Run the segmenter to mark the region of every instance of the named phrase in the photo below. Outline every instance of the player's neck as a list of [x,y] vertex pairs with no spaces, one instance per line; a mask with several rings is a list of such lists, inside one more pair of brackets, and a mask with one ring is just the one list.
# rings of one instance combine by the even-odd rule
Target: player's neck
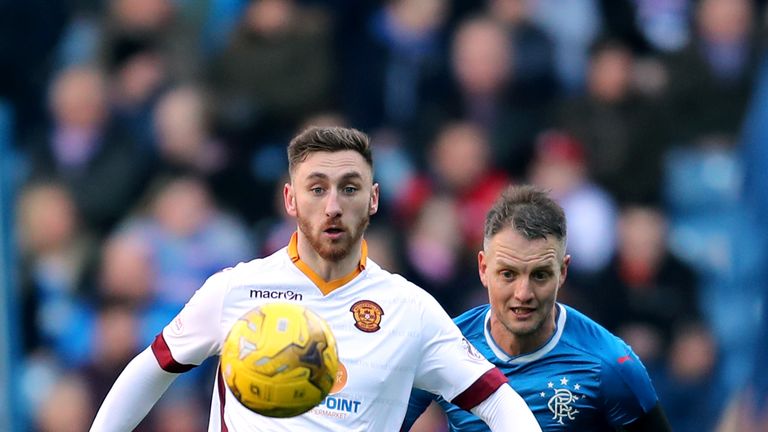
[[345,277],[357,269],[360,263],[361,256],[362,238],[357,244],[352,246],[352,252],[345,257],[338,261],[329,261],[320,256],[312,247],[306,239],[299,235],[297,247],[300,260],[306,264],[315,274],[327,282],[336,280]]
[[519,335],[511,333],[495,316],[491,315],[490,326],[490,333],[497,345],[507,354],[512,357],[531,353],[537,350],[547,343],[554,333],[556,328],[557,306],[555,305],[551,315],[542,325],[540,328],[533,333],[526,335]]

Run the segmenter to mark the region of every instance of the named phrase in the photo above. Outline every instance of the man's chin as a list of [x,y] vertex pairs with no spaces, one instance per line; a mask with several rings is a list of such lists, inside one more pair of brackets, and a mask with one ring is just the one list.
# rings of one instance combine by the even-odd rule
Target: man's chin
[[536,326],[534,322],[527,322],[525,323],[516,323],[511,326],[512,332],[514,335],[521,337],[529,336],[537,332],[538,326]]
[[340,261],[348,256],[350,252],[349,247],[345,245],[335,245],[331,246],[325,246],[320,249],[318,253],[322,258],[328,261],[335,262]]

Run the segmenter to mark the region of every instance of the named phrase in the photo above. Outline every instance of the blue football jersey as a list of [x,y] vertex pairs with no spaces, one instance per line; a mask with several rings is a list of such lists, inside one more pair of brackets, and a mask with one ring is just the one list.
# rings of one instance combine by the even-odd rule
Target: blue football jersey
[[[467,339],[508,377],[510,385],[524,398],[544,431],[578,431],[583,432],[612,431],[637,419],[656,405],[658,399],[644,366],[628,345],[592,320],[569,306],[557,304],[556,330],[550,339],[536,351],[522,355],[511,357],[496,345],[490,334],[490,305],[484,305],[469,310],[454,320]],[[415,389],[412,394],[403,430],[408,430],[433,399],[438,401],[447,414],[452,431],[469,432],[488,431],[486,424],[471,413],[427,392]]]

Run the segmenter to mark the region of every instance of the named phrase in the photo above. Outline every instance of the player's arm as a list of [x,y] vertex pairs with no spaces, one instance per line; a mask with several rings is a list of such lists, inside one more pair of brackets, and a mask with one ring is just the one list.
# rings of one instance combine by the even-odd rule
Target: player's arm
[[627,432],[672,432],[671,426],[661,405],[658,402],[650,411],[644,414],[635,421],[627,425],[623,426],[620,430]]
[[671,427],[661,406],[650,378],[640,359],[633,353],[629,347],[625,347],[625,354],[615,360],[605,363],[601,375],[601,391],[603,395],[603,404],[606,410],[607,419],[617,431],[634,432],[671,432]]
[[147,348],[130,362],[118,378],[102,404],[91,427],[90,432],[115,431],[132,431],[146,415],[179,374],[163,371],[150,348]]
[[409,431],[418,418],[421,416],[428,407],[432,401],[436,399],[435,395],[426,391],[414,388],[409,399],[407,412],[402,426],[401,427],[401,431]]
[[[497,390],[479,404],[470,410],[472,413],[483,420],[489,427],[493,431],[510,431],[533,432],[541,432],[541,429],[535,417],[521,396],[508,385],[501,385]],[[510,429],[510,425],[515,425],[515,429]]]
[[178,315],[156,338],[152,345],[132,360],[118,378],[102,404],[91,428],[91,432],[130,431],[143,419],[179,373],[188,371],[210,356],[218,352],[220,345],[220,324],[222,304],[228,280],[225,274],[218,273],[209,279],[193,296]]
[[453,404],[478,416],[488,424],[492,431],[537,431],[541,430],[533,414],[524,401],[507,383],[507,377],[497,368],[481,355],[461,333],[459,329],[435,300],[430,296],[424,303],[422,321],[424,354],[416,372],[415,387],[440,395]]

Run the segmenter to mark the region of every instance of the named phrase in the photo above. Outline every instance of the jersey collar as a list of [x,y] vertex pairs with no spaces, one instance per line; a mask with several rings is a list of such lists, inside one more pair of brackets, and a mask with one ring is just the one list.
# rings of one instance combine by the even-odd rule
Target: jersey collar
[[316,273],[304,262],[300,259],[298,251],[298,233],[295,231],[291,237],[287,250],[290,258],[294,265],[312,281],[324,295],[328,295],[333,291],[351,281],[365,269],[367,261],[367,244],[365,240],[362,241],[361,258],[357,267],[350,273],[340,278],[330,281],[326,281]]
[[539,359],[551,351],[557,344],[561,338],[566,320],[566,310],[561,304],[557,303],[559,313],[556,322],[555,332],[543,346],[533,352],[516,356],[511,356],[506,353],[497,345],[492,336],[490,330],[490,318],[492,312],[490,308],[486,313],[484,327],[484,333],[487,343],[496,357],[505,362],[512,364],[524,364]]

